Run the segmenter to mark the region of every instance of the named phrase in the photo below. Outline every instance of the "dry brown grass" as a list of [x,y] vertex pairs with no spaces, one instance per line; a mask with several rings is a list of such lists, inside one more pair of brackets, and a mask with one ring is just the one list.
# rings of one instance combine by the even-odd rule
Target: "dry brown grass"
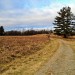
[[4,37],[0,37],[0,61],[1,59],[0,64],[11,62],[10,61],[15,59],[16,58],[23,56],[27,56],[41,49],[44,45],[45,44],[49,41],[47,39],[46,36],[32,36],[28,37],[24,36],[26,37],[22,36],[17,36],[19,37],[15,36],[14,37],[8,36],[10,37],[6,36],[8,37],[5,36]]
[[75,53],[75,36],[74,36],[72,37],[71,37],[67,39],[65,39],[72,48]]
[[27,57],[32,54],[40,50],[44,45],[48,43],[48,41],[47,37],[43,35],[38,35],[40,36],[6,36],[0,37],[0,65],[7,64],[5,63],[9,63],[14,60],[18,58],[20,58],[24,56]]
[[0,74],[3,75],[33,75],[40,67],[41,66],[46,62],[47,62],[48,58],[49,60],[50,58],[56,51],[58,47],[58,44],[57,39],[53,39],[49,40],[48,39],[47,35],[37,35],[33,36],[11,36],[13,37],[9,36],[0,37],[0,43],[1,41],[0,48]]

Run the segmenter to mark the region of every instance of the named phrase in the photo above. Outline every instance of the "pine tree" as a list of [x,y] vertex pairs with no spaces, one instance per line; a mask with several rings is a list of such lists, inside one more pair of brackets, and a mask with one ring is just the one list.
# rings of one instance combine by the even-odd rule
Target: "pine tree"
[[63,7],[60,11],[59,13],[58,11],[58,15],[60,16],[56,16],[55,20],[53,24],[55,25],[55,33],[58,35],[63,35],[64,37],[65,38],[66,38],[71,35],[72,31],[72,27],[75,23],[74,21],[72,25],[72,20],[74,20],[73,17],[73,13],[72,15],[71,8],[69,7]]
[[4,35],[4,29],[2,25],[0,28],[0,34],[1,36]]

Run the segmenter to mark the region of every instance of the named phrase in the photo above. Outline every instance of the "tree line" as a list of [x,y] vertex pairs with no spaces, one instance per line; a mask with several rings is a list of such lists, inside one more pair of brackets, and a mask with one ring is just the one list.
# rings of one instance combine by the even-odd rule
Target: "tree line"
[[14,30],[8,31],[4,31],[4,27],[2,26],[0,26],[0,36],[4,36],[2,35],[7,36],[22,36],[26,35],[26,36],[39,34],[47,34],[52,33],[52,30],[32,30],[20,31]]

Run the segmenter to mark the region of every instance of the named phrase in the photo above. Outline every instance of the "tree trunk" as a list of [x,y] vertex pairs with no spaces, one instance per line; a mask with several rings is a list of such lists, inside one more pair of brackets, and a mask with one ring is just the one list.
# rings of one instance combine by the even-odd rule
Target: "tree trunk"
[[67,34],[64,34],[64,38],[68,38]]

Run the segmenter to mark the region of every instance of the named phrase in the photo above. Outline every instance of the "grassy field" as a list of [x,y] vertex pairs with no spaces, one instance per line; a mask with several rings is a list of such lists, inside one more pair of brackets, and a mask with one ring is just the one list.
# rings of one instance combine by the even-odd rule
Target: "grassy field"
[[59,45],[59,42],[58,44],[57,39],[53,39],[49,40],[47,36],[48,35],[37,35],[33,36],[6,36],[0,37],[0,75],[33,75],[48,59],[50,59],[50,58],[56,51]]
[[75,37],[72,38],[68,39],[67,40],[68,43],[72,48],[75,53]]

